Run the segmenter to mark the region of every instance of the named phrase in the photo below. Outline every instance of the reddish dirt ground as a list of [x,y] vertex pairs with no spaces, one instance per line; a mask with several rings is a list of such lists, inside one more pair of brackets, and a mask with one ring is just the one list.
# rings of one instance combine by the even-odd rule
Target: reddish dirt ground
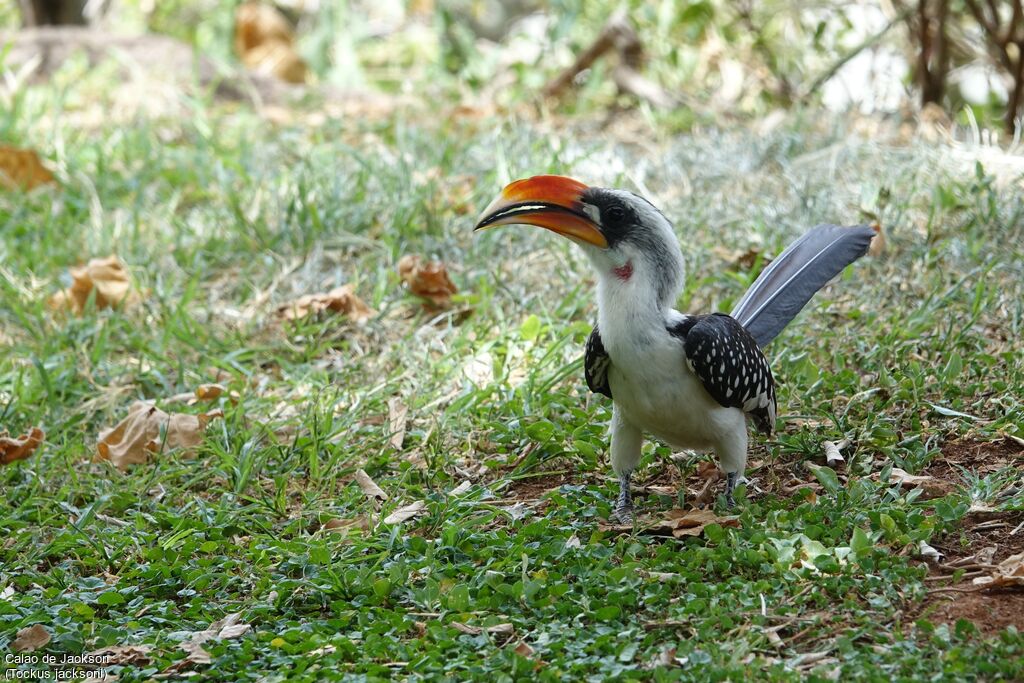
[[[1024,631],[1024,588],[979,589],[971,582],[974,577],[989,574],[988,568],[1015,554],[1024,553],[1024,512],[980,511],[966,515],[958,529],[934,539],[930,544],[945,555],[940,563],[930,565],[929,583],[933,588],[927,599],[908,613],[910,619],[924,618],[933,623],[953,626],[960,618],[972,622],[984,635],[994,635],[1011,625]],[[1024,461],[1024,447],[1009,439],[987,442],[963,439],[944,444],[941,453],[922,473],[955,485],[962,485],[961,468],[983,475],[1011,465],[1020,468]],[[957,568],[965,570],[958,584],[953,584],[950,579]]]

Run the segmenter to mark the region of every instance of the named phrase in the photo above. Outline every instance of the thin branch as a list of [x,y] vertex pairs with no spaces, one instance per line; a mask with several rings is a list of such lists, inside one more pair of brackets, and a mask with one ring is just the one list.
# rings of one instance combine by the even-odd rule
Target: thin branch
[[804,101],[827,82],[833,78],[846,64],[860,54],[876,45],[894,26],[908,18],[913,12],[912,8],[905,8],[876,33],[868,37],[844,55],[816,78],[806,90],[798,97],[798,101]]

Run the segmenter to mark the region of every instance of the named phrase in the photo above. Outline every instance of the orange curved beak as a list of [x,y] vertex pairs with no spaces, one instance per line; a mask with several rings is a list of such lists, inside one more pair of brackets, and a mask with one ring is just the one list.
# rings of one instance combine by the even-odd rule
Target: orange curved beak
[[608,248],[608,243],[599,225],[583,211],[582,195],[589,188],[582,183],[569,177],[553,175],[541,175],[515,181],[506,186],[495,200],[490,203],[480,216],[474,231],[509,224],[527,224],[545,228],[565,237],[604,249]]

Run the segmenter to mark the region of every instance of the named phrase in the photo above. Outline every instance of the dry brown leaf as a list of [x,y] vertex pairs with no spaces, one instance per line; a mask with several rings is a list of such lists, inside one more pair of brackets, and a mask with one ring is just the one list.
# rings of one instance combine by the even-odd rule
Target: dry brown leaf
[[32,427],[29,432],[13,439],[6,430],[0,431],[0,465],[4,465],[29,458],[43,441],[45,437],[43,430],[37,427]]
[[403,447],[406,430],[408,413],[408,408],[400,398],[394,397],[388,401],[389,417],[388,416],[389,440],[393,448],[400,451]]
[[[716,256],[730,265],[731,269],[746,271],[754,267],[761,255],[761,250],[756,247],[750,247],[746,251],[736,250],[731,250],[721,246],[711,249]],[[762,267],[766,267],[771,262],[771,258],[762,258],[761,263]]]
[[200,401],[206,401],[215,400],[225,393],[226,389],[223,385],[215,383],[211,384],[202,384],[195,389],[195,398]]
[[398,524],[406,521],[424,512],[426,508],[425,501],[419,500],[398,509],[393,512],[383,520],[383,524]]
[[238,638],[246,633],[251,629],[251,625],[240,622],[241,613],[232,613],[214,622],[205,630],[192,632],[189,638],[179,643],[179,648],[186,652],[187,656],[183,662],[176,663],[174,669],[179,670],[188,664],[208,664],[211,660],[210,654],[202,647],[204,643],[213,640],[218,640]]
[[462,633],[470,635],[478,635],[482,633],[487,633],[497,635],[510,635],[514,633],[514,626],[510,623],[502,623],[490,626],[482,627],[475,626],[453,621],[448,624]]
[[90,652],[87,656],[95,661],[101,662],[103,666],[125,665],[144,666],[151,662],[149,655],[153,648],[148,645],[118,645],[107,647]]
[[710,509],[692,510],[672,509],[665,515],[672,522],[672,533],[674,537],[679,538],[685,536],[698,536],[702,534],[706,526],[710,524],[716,524],[729,527],[739,527],[740,523],[736,517],[719,517]]
[[120,469],[126,469],[129,465],[145,463],[151,454],[165,449],[184,448],[183,455],[191,456],[194,448],[201,443],[206,426],[211,419],[223,416],[223,411],[217,410],[195,415],[176,413],[168,414],[148,402],[138,401],[131,406],[127,417],[112,428],[101,432],[97,446],[96,461],[107,460]]
[[209,664],[212,660],[212,656],[203,647],[200,643],[189,641],[184,641],[179,646],[180,649],[186,652],[187,655],[183,661],[177,663],[174,667],[177,671],[191,664]]
[[323,529],[340,535],[347,535],[367,531],[370,527],[369,520],[363,516],[358,516],[354,518],[344,519],[337,518],[329,520],[323,525]]
[[304,295],[295,300],[278,307],[277,314],[287,320],[299,319],[329,311],[346,315],[355,321],[361,323],[370,318],[374,313],[354,292],[354,287],[350,283],[340,287],[336,287],[329,292]]
[[432,261],[426,262],[419,255],[411,254],[402,257],[398,264],[398,271],[401,278],[411,293],[428,300],[435,307],[445,307],[449,305],[451,297],[458,291],[450,278],[444,264],[439,261]]
[[1024,586],[1024,553],[1019,553],[1006,558],[998,565],[990,576],[977,577],[973,580],[973,584],[989,587],[995,587]]
[[40,185],[54,183],[55,179],[51,172],[43,166],[37,153],[30,149],[22,149],[0,144],[0,187],[5,187],[9,189],[17,189],[30,190]]
[[130,277],[122,262],[115,254],[105,258],[92,259],[85,266],[69,268],[72,279],[72,286],[53,295],[49,301],[51,308],[59,310],[69,310],[81,315],[91,294],[95,291],[95,308],[100,309],[122,305],[128,306],[137,303],[140,297],[133,289]]
[[891,473],[891,480],[904,488],[910,489],[919,488],[923,489],[923,498],[932,498],[944,496],[951,492],[953,488],[951,484],[945,481],[926,475],[913,475],[899,468],[893,467]]
[[51,639],[50,633],[42,624],[36,624],[32,626],[24,628],[18,631],[15,639],[9,647],[16,652],[30,652],[43,647],[49,643]]
[[526,643],[524,641],[520,641],[513,650],[521,656],[526,658],[530,658],[534,654],[534,649]]
[[355,472],[355,479],[357,483],[366,496],[374,502],[375,506],[379,509],[381,503],[389,498],[387,495],[362,468]]
[[881,225],[876,223],[869,226],[874,230],[876,234],[872,239],[869,246],[868,253],[871,257],[877,257],[881,255],[885,249],[886,245],[886,238]]
[[245,2],[237,8],[235,18],[235,36],[234,45],[236,54],[249,69],[274,76],[282,80],[293,83],[303,83],[308,80],[309,72],[307,65],[295,50],[295,38],[290,24],[283,14],[271,5],[258,2]]

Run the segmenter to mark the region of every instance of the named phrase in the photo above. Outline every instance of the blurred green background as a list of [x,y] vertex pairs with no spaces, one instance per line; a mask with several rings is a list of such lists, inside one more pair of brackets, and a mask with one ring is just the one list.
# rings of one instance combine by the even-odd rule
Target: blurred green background
[[[775,111],[803,105],[905,118],[933,104],[936,115],[1013,133],[1020,108],[1024,30],[1020,0],[993,0],[983,6],[971,0],[886,0],[850,3],[824,0],[807,2],[698,0],[689,2],[546,0],[432,0],[353,2],[334,0],[282,0],[275,5],[294,31],[295,48],[315,81],[338,87],[422,96],[473,97],[504,107],[536,101],[543,86],[596,40],[607,20],[620,11],[635,29],[643,50],[643,73],[672,98],[672,106],[655,107],[660,121],[686,129],[693,125],[767,116]],[[147,32],[177,37],[208,57],[228,64],[239,60],[233,46],[238,0],[71,0],[84,5],[89,24],[120,34]],[[573,95],[558,98],[554,111],[569,114],[638,104],[636,97],[619,89],[608,73],[616,63],[614,56],[600,59],[577,78]],[[0,6],[0,27],[13,30],[25,20],[16,3]]]

